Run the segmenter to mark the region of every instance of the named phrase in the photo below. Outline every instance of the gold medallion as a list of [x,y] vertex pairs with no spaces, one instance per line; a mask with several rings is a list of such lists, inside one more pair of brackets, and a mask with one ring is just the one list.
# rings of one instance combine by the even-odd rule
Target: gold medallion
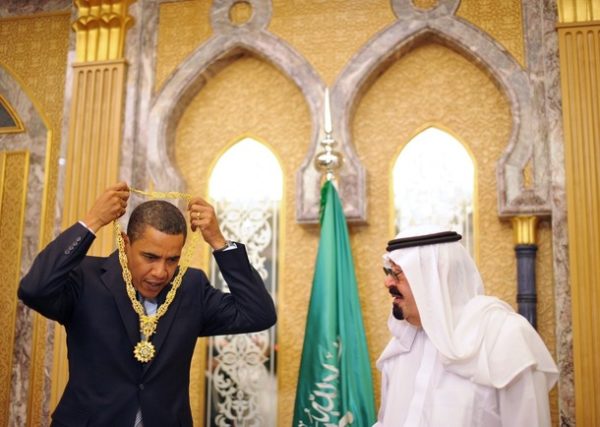
[[143,363],[147,363],[154,357],[155,353],[155,347],[151,342],[147,341],[141,341],[134,347],[134,355],[137,360]]

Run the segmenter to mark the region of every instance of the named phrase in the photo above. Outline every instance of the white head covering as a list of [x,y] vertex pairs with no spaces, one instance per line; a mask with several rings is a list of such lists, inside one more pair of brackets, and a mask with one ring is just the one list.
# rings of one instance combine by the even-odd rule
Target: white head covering
[[[384,255],[384,263],[389,267],[391,261],[401,267],[409,283],[418,308],[423,329],[441,355],[446,369],[480,384],[502,388],[521,372],[531,366],[547,374],[548,390],[556,383],[558,370],[546,347],[537,333],[525,319],[519,315],[507,304],[497,298],[484,296],[482,280],[474,263],[466,250],[460,242],[445,243],[411,247],[394,250]],[[448,231],[436,226],[419,226],[402,231],[396,238],[418,236]],[[387,323],[395,337],[410,335],[411,326],[408,322],[392,319]]]

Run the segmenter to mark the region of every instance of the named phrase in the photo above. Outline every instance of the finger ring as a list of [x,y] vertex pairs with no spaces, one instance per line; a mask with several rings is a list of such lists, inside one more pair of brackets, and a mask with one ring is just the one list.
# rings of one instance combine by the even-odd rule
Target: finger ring
[[195,218],[198,219],[200,218],[200,213],[199,212],[195,212]]

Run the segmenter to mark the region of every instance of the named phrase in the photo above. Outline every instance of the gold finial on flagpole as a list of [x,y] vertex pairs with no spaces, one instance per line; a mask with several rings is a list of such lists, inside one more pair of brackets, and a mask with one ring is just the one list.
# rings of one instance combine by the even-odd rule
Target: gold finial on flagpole
[[323,173],[328,181],[335,180],[335,172],[342,166],[343,158],[340,152],[334,150],[333,148],[336,143],[332,136],[332,125],[329,91],[327,87],[325,90],[324,105],[324,114],[323,129],[325,134],[320,143],[324,150],[317,154],[315,161],[315,167]]

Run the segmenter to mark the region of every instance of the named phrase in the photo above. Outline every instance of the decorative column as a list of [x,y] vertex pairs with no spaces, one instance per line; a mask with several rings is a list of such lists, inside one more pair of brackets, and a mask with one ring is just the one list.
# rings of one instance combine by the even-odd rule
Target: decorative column
[[[75,5],[79,11],[79,16],[73,25],[76,35],[76,61],[73,65],[73,90],[69,130],[62,226],[66,227],[83,217],[91,205],[104,189],[118,180],[124,97],[124,86],[127,64],[123,56],[126,33],[134,21],[128,14],[128,7],[135,0],[76,0]],[[91,249],[90,255],[105,255],[113,249],[111,230],[104,228]]]
[[598,318],[600,275],[600,137],[600,7],[597,0],[558,0],[559,20],[558,29],[561,84],[563,104],[563,116],[569,245],[569,261],[572,301],[573,359],[575,378],[575,392],[576,424],[583,426],[600,426],[600,338],[600,324]]
[[538,218],[534,216],[518,216],[512,218],[515,246],[515,250],[517,261],[517,281],[518,287],[517,294],[518,312],[522,315],[536,328],[537,324],[536,307],[537,303],[536,284],[535,265],[537,248],[535,232]]
[[[78,17],[73,25],[76,35],[76,59],[73,65],[73,87],[66,160],[66,168],[62,225],[63,229],[81,219],[104,189],[118,181],[122,132],[122,119],[125,94],[124,92],[127,64],[123,55],[127,30],[134,23],[127,9],[136,0],[75,0],[74,4],[78,11]],[[63,391],[67,378],[66,348],[63,327],[56,328],[51,397],[51,407],[55,406]],[[107,255],[113,248],[111,227],[104,227],[99,233],[88,255]]]

